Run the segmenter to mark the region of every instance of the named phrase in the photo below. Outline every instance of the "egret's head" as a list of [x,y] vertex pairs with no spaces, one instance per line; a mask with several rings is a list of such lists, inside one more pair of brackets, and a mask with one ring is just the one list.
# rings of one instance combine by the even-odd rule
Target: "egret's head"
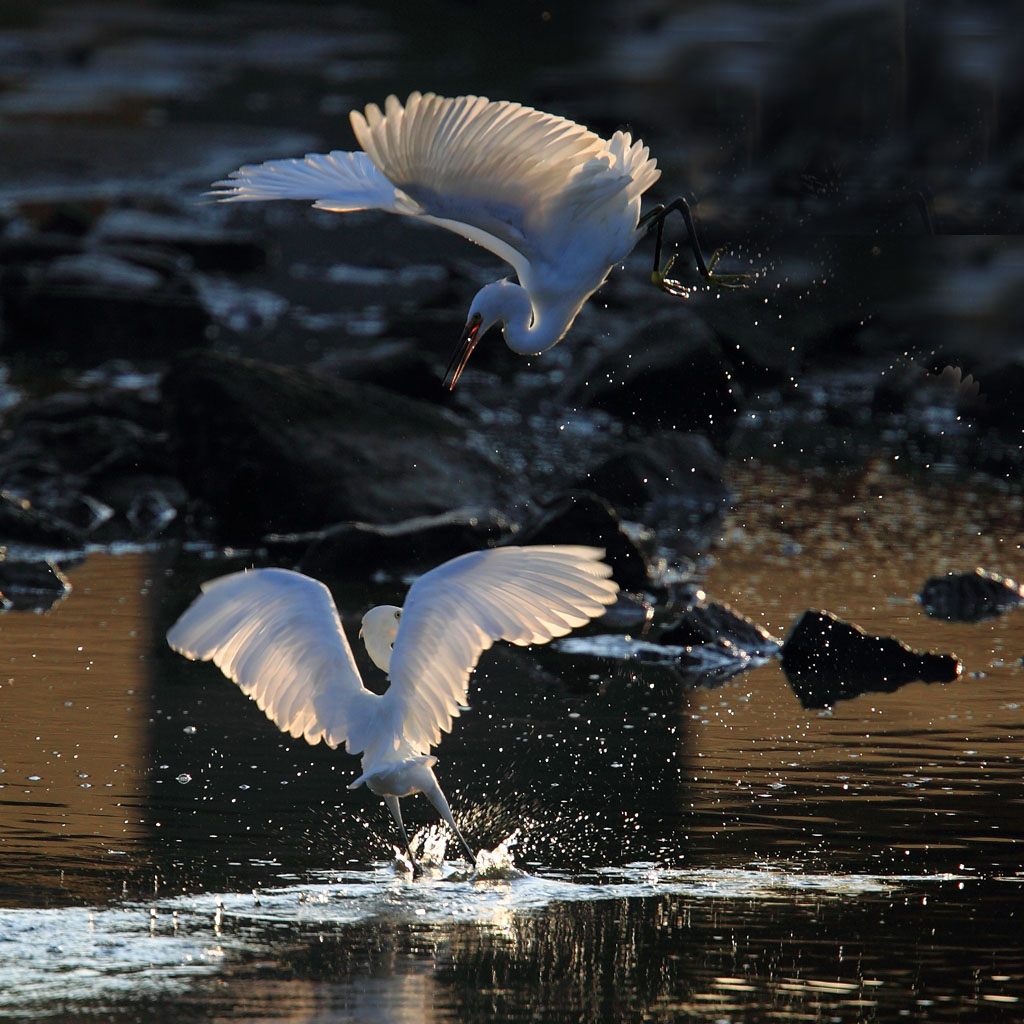
[[500,322],[506,326],[512,316],[522,318],[524,303],[528,319],[531,314],[529,302],[523,289],[515,283],[503,279],[488,284],[477,293],[470,307],[466,325],[454,351],[445,375],[445,384],[451,390],[456,384],[480,338],[494,325]]
[[402,609],[396,606],[385,605],[372,608],[363,616],[359,634],[372,661],[385,672],[389,671],[392,651],[399,627]]

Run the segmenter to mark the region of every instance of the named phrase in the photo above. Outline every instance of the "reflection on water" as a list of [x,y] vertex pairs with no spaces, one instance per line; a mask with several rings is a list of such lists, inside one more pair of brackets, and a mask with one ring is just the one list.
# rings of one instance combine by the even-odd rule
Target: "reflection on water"
[[4,740],[0,763],[0,847],[5,867],[0,887],[10,900],[26,890],[38,901],[40,892],[70,891],[95,898],[108,890],[104,875],[118,868],[145,834],[141,783],[150,768],[150,670],[154,645],[149,554],[92,557],[73,571],[74,593],[50,615],[8,614],[0,624],[4,669],[0,683]]
[[[985,898],[981,886],[964,877],[887,877],[792,874],[777,870],[662,872],[648,865],[585,881],[528,877],[508,883],[402,882],[386,867],[250,894],[212,894],[124,904],[113,910],[3,913],[0,918],[6,936],[26,955],[10,974],[18,987],[0,995],[0,1010],[48,1012],[66,996],[68,978],[75,980],[81,1010],[110,1007],[131,987],[134,1006],[151,1020],[198,1019],[223,1013],[257,1018],[405,1021],[487,1019],[671,1020],[708,1014],[829,1014],[842,1021],[914,1011],[931,1020],[954,1019],[964,1005],[1016,1005],[1021,954],[990,936],[973,949],[962,973],[948,971],[958,938],[931,908]],[[915,972],[908,971],[860,930],[875,915],[884,915],[895,931],[923,944]]]
[[[519,827],[521,879],[474,884],[452,863],[441,878],[409,881],[387,861],[393,839],[387,813],[371,794],[344,790],[357,766],[352,757],[285,738],[215,669],[173,657],[162,634],[203,580],[241,564],[161,550],[93,555],[69,573],[74,589],[49,615],[7,614],[0,621],[5,658],[0,834],[4,863],[0,969],[11,979],[0,1012],[44,1016],[65,1007],[163,1019],[163,997],[173,991],[178,1020],[218,1013],[352,1020],[599,1019],[818,1014],[845,1021],[907,1013],[929,1020],[954,1019],[966,1004],[990,1019],[1013,1019],[1023,974],[1011,905],[1020,905],[1023,613],[975,623],[929,619],[912,597],[928,575],[978,563],[1020,576],[1019,498],[975,489],[973,499],[887,473],[853,482],[747,465],[733,473],[740,496],[707,578],[707,592],[782,634],[805,607],[821,607],[921,648],[955,651],[966,667],[960,681],[843,701],[830,712],[804,711],[775,661],[720,687],[681,692],[666,669],[609,662],[605,671],[556,651],[497,648],[484,658],[468,712],[439,748],[439,774],[471,844],[490,847]],[[393,582],[352,590],[330,580],[348,625],[371,604],[397,597]],[[411,821],[430,821],[430,809],[409,800]]]

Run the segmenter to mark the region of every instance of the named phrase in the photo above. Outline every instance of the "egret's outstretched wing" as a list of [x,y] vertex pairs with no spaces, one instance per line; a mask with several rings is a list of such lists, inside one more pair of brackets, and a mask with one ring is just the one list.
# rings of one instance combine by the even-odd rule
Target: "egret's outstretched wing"
[[330,592],[323,584],[302,574],[282,569],[258,569],[228,575],[202,584],[202,592],[167,633],[168,644],[190,659],[211,660],[231,679],[285,732],[314,744],[324,739],[332,748],[345,741],[350,752],[361,753],[369,740],[370,719],[380,698],[364,688]]
[[[386,100],[384,113],[374,104],[349,116],[358,142],[389,181],[423,208],[428,219],[480,243],[513,265],[522,281],[526,263],[557,257],[562,239],[551,239],[547,234],[567,202],[573,205],[573,182],[583,171],[588,192],[610,197],[630,187],[634,173],[647,186],[658,177],[653,159],[621,161],[622,145],[614,146],[575,122],[514,103],[471,96],[448,98],[412,92],[404,107],[393,94]],[[622,135],[628,152],[630,138]]]
[[467,554],[451,560],[420,577],[409,590],[390,662],[391,686],[383,697],[392,726],[420,753],[426,753],[452,725],[466,699],[469,677],[481,653],[500,638],[520,645],[545,643],[603,614],[618,592],[601,549],[578,546],[538,546],[534,547],[505,547]]
[[247,165],[231,173],[227,179],[215,183],[209,195],[221,201],[249,201],[283,199],[303,199],[314,201],[316,206],[339,212],[367,209],[381,209],[393,212],[415,213],[416,206],[397,192],[394,186],[375,166],[366,153],[335,151],[327,154],[308,154],[303,158],[276,160],[256,165]]

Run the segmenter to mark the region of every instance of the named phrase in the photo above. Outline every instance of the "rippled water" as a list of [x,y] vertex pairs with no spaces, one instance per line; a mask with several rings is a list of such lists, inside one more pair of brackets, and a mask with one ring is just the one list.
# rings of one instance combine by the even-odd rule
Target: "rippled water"
[[[390,862],[391,825],[385,809],[366,790],[346,791],[356,760],[284,738],[214,669],[176,658],[162,644],[162,632],[204,579],[239,563],[162,549],[93,555],[69,573],[74,591],[47,616],[7,614],[0,624],[5,661],[0,847],[4,865],[0,919],[1,1014],[34,1018],[102,1013],[109,1019],[248,1019],[287,1016],[330,1020],[603,1019],[896,1019],[1017,1019],[1024,975],[1020,945],[1024,613],[970,625],[928,620],[912,597],[928,574],[964,564],[962,550],[1019,572],[1018,497],[978,491],[976,502],[954,501],[945,480],[914,482],[888,473],[859,483],[747,464],[732,467],[741,494],[708,573],[707,590],[782,635],[802,608],[820,606],[920,647],[955,651],[965,663],[960,681],[843,701],[830,713],[804,710],[774,661],[718,688],[684,690],[669,671],[557,654],[497,648],[481,663],[469,712],[440,747],[439,775],[471,844],[490,847],[519,827],[518,878],[473,882],[457,860],[435,876],[412,881]],[[349,625],[372,603],[400,595],[398,582],[354,590],[334,587]],[[425,801],[405,801],[413,824],[433,821]]]

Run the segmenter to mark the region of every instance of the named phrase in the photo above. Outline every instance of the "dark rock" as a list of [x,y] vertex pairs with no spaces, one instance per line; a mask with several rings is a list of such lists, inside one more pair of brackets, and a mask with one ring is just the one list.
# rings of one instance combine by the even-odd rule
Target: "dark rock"
[[8,559],[5,549],[0,548],[0,610],[32,611],[43,612],[50,609],[66,596],[72,589],[70,583],[55,563],[49,560],[25,561]]
[[742,651],[713,643],[689,645],[664,644],[617,633],[586,636],[575,636],[556,641],[553,646],[559,652],[585,658],[616,661],[660,667],[669,670],[675,686],[712,688],[722,684],[753,667],[764,664],[767,658],[749,655]]
[[1019,606],[1024,600],[1024,587],[1009,578],[977,568],[971,573],[950,573],[945,576],[931,577],[926,581],[917,597],[928,616],[947,620],[971,622],[996,616],[1009,609]]
[[981,424],[994,430],[1019,446],[1024,434],[1024,359],[1017,357],[998,363],[993,363],[977,372],[979,391],[978,400],[970,405],[965,411]]
[[37,547],[64,550],[79,549],[85,542],[86,532],[60,517],[44,509],[36,507],[29,501],[4,491],[0,493],[0,542],[27,544]]
[[68,391],[23,403],[9,418],[5,425],[10,433],[9,445],[0,458],[7,477],[30,477],[34,465],[42,465],[45,474],[57,472],[86,479],[100,473],[157,466],[165,469],[171,464],[166,452],[166,425],[158,402],[145,400],[133,393],[102,388],[98,390]]
[[33,256],[23,240],[0,250],[0,294],[4,353],[15,353],[87,367],[121,355],[160,360],[183,348],[205,344],[212,322],[182,262],[152,249],[129,247],[92,250],[79,243],[65,244],[63,237],[48,248],[45,242],[38,243]]
[[717,645],[723,649],[761,658],[773,657],[780,651],[781,643],[764,629],[726,605],[711,601],[699,600],[683,612],[681,616],[662,630],[656,637],[657,643],[674,646]]
[[667,431],[653,435],[645,441],[628,445],[620,452],[586,473],[578,484],[607,499],[622,517],[657,527],[660,535],[668,544],[667,532],[675,533],[670,546],[680,554],[695,556],[707,545],[709,534],[725,512],[732,497],[722,477],[722,460],[702,434]]
[[728,437],[742,401],[732,369],[721,348],[703,322],[680,306],[659,314],[615,346],[598,351],[571,374],[560,397],[565,401],[601,409],[639,428],[704,432],[714,441]]
[[558,649],[575,654],[661,666],[671,669],[675,680],[688,687],[719,685],[749,669],[763,664],[778,653],[781,644],[763,629],[725,605],[700,599],[671,624],[643,640],[621,634],[575,637],[559,641]]
[[173,459],[168,451],[166,422],[158,397],[104,385],[26,400],[9,415],[0,454],[0,475],[17,499],[0,510],[0,537],[54,547],[78,547],[87,540],[94,542],[151,538],[166,527],[187,498],[181,483],[173,478]]
[[94,484],[96,496],[108,505],[118,518],[110,539],[122,539],[125,535],[124,523],[129,527],[127,533],[132,539],[150,540],[164,533],[187,503],[188,496],[181,481],[171,476],[160,476],[140,472],[103,478]]
[[58,482],[54,481],[50,487],[38,488],[40,496],[45,499],[45,508],[40,510],[62,523],[66,524],[90,542],[97,541],[96,533],[115,516],[115,510],[93,495],[72,490],[63,490]]
[[268,534],[320,529],[326,524],[348,521],[387,523],[450,511],[470,501],[497,505],[507,482],[499,465],[466,444],[468,425],[454,414],[364,383],[329,381],[301,368],[284,368],[210,352],[195,352],[176,360],[164,381],[164,395],[172,410],[179,444],[180,476],[192,496],[204,501],[219,522],[222,536],[242,543]]
[[263,267],[267,261],[267,249],[254,232],[226,228],[216,224],[202,223],[193,218],[134,209],[116,209],[105,214],[93,227],[91,237],[94,242],[110,245],[153,246],[186,254],[197,269],[245,272]]
[[359,348],[348,346],[335,350],[317,363],[315,370],[329,376],[337,376],[347,380],[366,382],[394,391],[409,397],[436,402],[444,400],[448,394],[442,387],[443,367],[416,341],[403,340],[394,341],[382,340],[370,346]]
[[297,568],[319,576],[342,576],[357,571],[386,567],[389,573],[399,573],[415,567],[432,566],[457,555],[489,546],[510,533],[510,525],[507,519],[495,509],[470,509],[462,508],[438,515],[418,517],[393,524],[379,525],[362,522],[343,523],[308,533],[267,535],[261,543],[275,556],[288,552],[293,554]]
[[625,590],[650,590],[653,586],[648,555],[622,530],[619,516],[608,502],[589,491],[570,491],[560,495],[542,507],[536,518],[526,523],[508,542],[516,544],[580,544],[600,547],[605,550],[605,561],[612,566],[614,580]]
[[785,640],[782,650],[782,665],[791,686],[805,708],[823,708],[868,692],[894,693],[909,682],[952,682],[960,676],[963,667],[956,656],[915,651],[893,637],[873,636],[829,613],[809,610],[805,612]]

